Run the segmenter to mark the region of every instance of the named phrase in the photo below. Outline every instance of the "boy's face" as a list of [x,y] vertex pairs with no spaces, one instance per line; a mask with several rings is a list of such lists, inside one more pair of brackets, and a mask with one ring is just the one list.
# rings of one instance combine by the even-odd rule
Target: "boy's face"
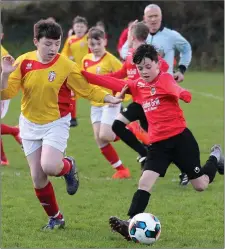
[[101,56],[105,51],[106,40],[102,38],[98,39],[100,40],[92,39],[88,39],[88,45],[92,53],[96,56]]
[[49,62],[53,60],[59,51],[61,43],[61,37],[57,40],[51,39],[45,38],[47,37],[43,37],[39,39],[39,42],[35,37],[34,40],[34,44],[37,48],[38,51],[40,55],[42,60],[45,62]]
[[73,29],[74,31],[76,36],[79,38],[83,36],[84,36],[87,31],[87,27],[86,24],[82,23],[76,23],[73,25]]
[[148,58],[144,58],[141,62],[140,64],[136,64],[139,74],[146,82],[151,82],[158,75],[159,71],[159,66],[157,62],[153,61],[152,60]]

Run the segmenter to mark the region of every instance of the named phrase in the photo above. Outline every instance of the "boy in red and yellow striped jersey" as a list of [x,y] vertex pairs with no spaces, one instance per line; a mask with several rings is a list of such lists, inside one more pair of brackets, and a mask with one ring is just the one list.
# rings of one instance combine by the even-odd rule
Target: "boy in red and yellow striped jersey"
[[[126,178],[130,177],[130,173],[128,169],[124,167],[117,153],[113,147],[110,143],[118,139],[115,134],[112,130],[112,124],[119,113],[121,108],[121,104],[113,105],[108,105],[102,104],[92,101],[91,104],[91,120],[93,128],[95,139],[97,144],[106,160],[115,168],[117,172],[113,176],[113,178]],[[112,72],[118,71],[122,66],[121,62],[115,57],[111,54],[105,50],[105,32],[98,28],[94,27],[89,30],[88,35],[88,44],[90,49],[92,53],[86,55],[83,59],[83,69],[89,72],[97,74],[106,74]],[[111,93],[113,91],[106,90]]]
[[49,216],[49,222],[43,229],[63,228],[65,224],[63,216],[59,209],[51,182],[49,181],[48,176],[64,176],[66,182],[68,194],[74,195],[78,189],[79,183],[75,161],[72,157],[64,157],[64,153],[67,146],[67,142],[69,135],[71,92],[78,93],[80,96],[96,102],[118,104],[121,100],[100,89],[91,86],[82,75],[80,69],[77,64],[58,53],[61,43],[62,31],[61,27],[58,23],[47,20],[41,20],[34,25],[34,43],[38,50],[29,52],[20,56],[15,63],[12,57],[6,56],[2,62],[1,87],[1,99],[8,99],[13,98],[22,88],[21,114],[19,124],[24,151],[27,158],[36,195],[48,216]]
[[[61,53],[62,54],[70,58],[74,61],[80,66],[81,66],[83,57],[89,52],[87,38],[87,34],[88,24],[87,19],[83,17],[78,16],[74,18],[73,25],[73,30],[75,34],[67,38]],[[71,117],[72,115],[70,127],[74,127],[78,125],[77,120],[76,109],[77,111],[77,102],[76,97],[72,92],[72,97],[73,101],[72,104]]]

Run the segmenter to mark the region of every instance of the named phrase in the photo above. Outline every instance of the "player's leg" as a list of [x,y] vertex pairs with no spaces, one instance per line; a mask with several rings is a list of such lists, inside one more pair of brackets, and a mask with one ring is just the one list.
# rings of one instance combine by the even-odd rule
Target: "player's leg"
[[177,135],[177,141],[176,148],[174,152],[174,161],[177,166],[184,172],[188,175],[189,179],[195,190],[200,191],[204,191],[213,180],[215,176],[217,171],[221,174],[223,174],[224,166],[222,151],[219,146],[214,146],[205,165],[202,168],[200,165],[200,153],[198,144],[195,138],[189,129],[185,129],[178,137]]
[[1,124],[1,135],[12,135],[19,144],[21,144],[20,132],[19,127],[15,126],[15,127],[3,124]]
[[145,120],[141,123],[145,123],[144,128],[147,129],[145,114],[142,118],[143,114],[139,114],[143,112],[143,111],[142,107],[138,104],[134,102],[125,107],[121,112],[116,118],[112,126],[112,129],[116,135],[120,137],[122,141],[135,151],[140,155],[140,159],[139,157],[140,162],[144,162],[145,159],[147,155],[147,151],[145,147],[137,138],[132,131],[126,128],[127,125],[134,121],[139,120]]
[[59,228],[63,228],[65,226],[65,222],[61,213],[58,206],[55,195],[53,187],[51,183],[48,179],[48,177],[41,167],[41,158],[42,148],[41,146],[42,142],[40,141],[29,141],[23,140],[24,147],[25,151],[25,153],[27,153],[31,152],[32,147],[34,151],[31,154],[27,155],[27,159],[30,169],[30,171],[35,192],[36,195],[39,201],[49,218],[49,221],[47,225],[42,228],[44,229],[53,229],[57,227]]
[[171,152],[173,145],[173,141],[169,140],[165,140],[158,143],[153,144],[150,146],[146,162],[145,163],[143,173],[139,181],[138,190],[134,193],[130,207],[128,213],[129,219],[128,221],[120,219],[116,217],[111,217],[109,221],[111,228],[115,231],[121,234],[125,239],[130,240],[129,234],[128,232],[129,220],[134,217],[136,214],[144,212],[149,202],[151,194],[151,190],[159,176],[164,177],[168,167],[172,160]]
[[[120,160],[115,150],[111,144],[109,142],[102,139],[99,136],[101,124],[101,122],[96,122],[92,124],[93,128],[93,129],[95,140],[98,146],[101,151],[102,154],[105,158],[110,164],[113,168],[118,165],[119,166],[120,166],[122,162]],[[113,137],[115,137],[114,135]],[[118,167],[117,168],[118,170]]]
[[66,149],[67,145],[67,141],[69,137],[69,121],[68,117],[65,117],[55,122],[54,126],[47,130],[43,137],[42,151],[41,160],[41,165],[45,173],[50,176],[63,176],[66,182],[67,193],[70,195],[74,195],[77,191],[79,186],[79,182],[77,168],[75,161],[72,157],[68,156],[64,157],[64,153]]
[[0,139],[1,145],[0,143],[1,149],[1,166],[5,166],[9,165],[9,162],[4,151],[3,143],[2,139]]
[[101,120],[101,124],[99,133],[99,137],[101,141],[104,141],[105,145],[101,149],[102,153],[116,171],[116,172],[112,177],[112,178],[117,179],[128,178],[130,177],[130,173],[128,168],[124,167],[124,166],[115,149],[112,145],[111,142],[116,141],[116,135],[112,130],[112,125],[116,117],[119,113],[121,108],[121,104],[116,104],[118,105],[104,105]]
[[78,125],[77,116],[77,100],[76,98],[72,98],[71,109],[71,114],[70,127],[76,127]]

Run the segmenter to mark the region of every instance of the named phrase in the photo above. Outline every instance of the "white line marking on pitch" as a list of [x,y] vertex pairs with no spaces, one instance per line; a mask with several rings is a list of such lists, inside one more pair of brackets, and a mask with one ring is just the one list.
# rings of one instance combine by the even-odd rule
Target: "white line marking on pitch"
[[202,96],[215,99],[223,102],[224,100],[224,98],[214,95],[209,93],[201,92],[196,91],[192,89],[188,89],[192,92],[198,94]]

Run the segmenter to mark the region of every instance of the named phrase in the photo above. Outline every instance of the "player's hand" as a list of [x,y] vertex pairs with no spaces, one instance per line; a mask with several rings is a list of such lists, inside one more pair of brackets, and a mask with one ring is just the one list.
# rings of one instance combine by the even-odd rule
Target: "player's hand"
[[121,103],[123,101],[124,100],[118,97],[115,97],[111,95],[106,95],[104,99],[104,102],[107,103],[112,104],[111,106],[113,106],[113,104],[117,104]]
[[18,63],[14,65],[15,61],[15,59],[10,55],[6,55],[8,56],[3,56],[1,60],[1,65],[2,73],[5,74],[9,74],[16,70],[17,66],[18,68],[19,63]]
[[174,79],[179,83],[183,81],[184,79],[184,75],[180,72],[179,71],[174,74]]
[[125,97],[125,95],[127,91],[129,88],[127,84],[126,84],[121,91],[117,96],[117,98],[124,99]]
[[137,19],[129,25],[128,32],[128,37],[127,35],[128,39],[127,37],[128,45],[128,47],[131,48],[132,47],[132,43],[133,37],[132,32],[134,25],[139,21]]

